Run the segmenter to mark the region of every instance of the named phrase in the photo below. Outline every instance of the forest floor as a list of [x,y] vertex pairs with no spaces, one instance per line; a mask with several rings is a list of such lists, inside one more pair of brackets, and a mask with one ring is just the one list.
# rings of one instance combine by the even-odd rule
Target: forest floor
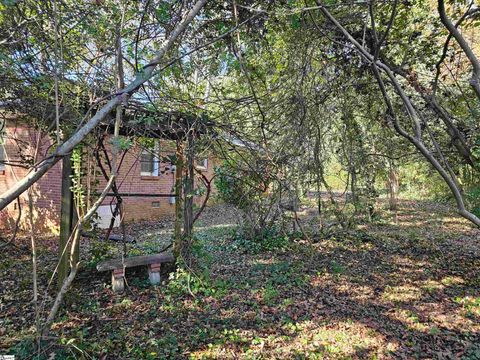
[[[180,271],[164,275],[165,283],[157,287],[149,286],[145,269],[127,270],[128,287],[123,295],[115,295],[110,288],[110,274],[96,272],[93,263],[115,249],[84,243],[84,265],[69,294],[66,305],[54,324],[50,339],[43,345],[41,358],[126,359],[189,358],[300,359],[391,358],[480,359],[480,231],[473,228],[446,207],[426,202],[401,201],[397,224],[386,221],[361,226],[359,230],[312,241],[296,239],[272,244],[268,248],[261,248],[233,236],[239,216],[233,209],[223,206],[210,207],[197,224],[197,243],[194,252],[198,259],[199,277]],[[32,300],[31,261],[28,250],[22,250],[22,240],[18,239],[19,248],[3,248],[0,263],[0,354],[16,354],[18,359],[31,357],[34,318]],[[139,239],[137,245],[128,245],[131,254],[141,251],[142,247],[152,252],[166,244],[170,235],[171,223],[159,224],[134,224],[127,230]],[[47,280],[52,271],[56,252],[56,239],[39,239],[40,294],[44,297]],[[47,299],[54,291],[48,291]]]

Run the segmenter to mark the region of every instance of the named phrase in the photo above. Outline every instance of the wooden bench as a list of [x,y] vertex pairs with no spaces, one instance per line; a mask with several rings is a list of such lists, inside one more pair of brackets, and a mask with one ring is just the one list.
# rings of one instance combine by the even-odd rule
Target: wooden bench
[[160,283],[160,272],[161,264],[164,263],[173,262],[175,259],[172,254],[160,253],[162,254],[156,254],[141,256],[137,256],[124,258],[123,264],[121,258],[107,260],[97,264],[97,269],[99,272],[108,271],[112,271],[112,288],[116,293],[120,293],[124,291],[124,285],[125,269],[127,268],[148,265],[148,271],[150,283],[155,285]]

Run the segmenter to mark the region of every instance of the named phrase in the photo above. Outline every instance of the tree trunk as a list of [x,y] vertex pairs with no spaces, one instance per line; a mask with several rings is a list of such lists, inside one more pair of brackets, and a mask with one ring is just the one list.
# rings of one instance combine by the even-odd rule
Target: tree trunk
[[67,256],[68,252],[67,247],[68,241],[71,235],[72,228],[73,208],[73,195],[71,190],[72,182],[71,176],[72,174],[71,156],[65,156],[62,160],[62,174],[61,205],[61,213],[60,232],[59,247],[58,280],[58,287],[60,289],[68,273],[68,260]]
[[177,140],[176,145],[175,184],[175,216],[174,237],[174,241],[173,250],[175,258],[179,257],[181,253],[182,243],[182,225],[183,213],[182,215],[183,207],[183,183],[184,161],[184,148],[182,140]]
[[[73,190],[75,192],[74,199],[76,198],[76,201],[74,201],[73,212],[74,213],[72,217],[73,223],[78,224],[78,219],[83,217],[83,213],[86,209],[84,204],[82,203],[80,194],[79,194],[82,190],[81,178],[82,168],[82,159],[83,151],[82,147],[80,147],[74,151],[78,151],[79,158],[75,160],[72,164],[72,177],[76,178],[76,183]],[[79,241],[73,241],[71,245],[71,252],[70,267],[79,262],[79,257],[80,245]]]
[[187,174],[185,182],[185,188],[184,193],[185,197],[184,212],[184,236],[187,241],[191,240],[193,229],[193,211],[194,189],[194,156],[195,152],[194,145],[194,135],[192,129],[187,136]]
[[399,222],[398,221],[397,215],[398,205],[398,201],[399,183],[398,172],[395,166],[391,164],[388,176],[388,182],[387,182],[389,193],[389,209],[393,214],[393,218],[395,223]]

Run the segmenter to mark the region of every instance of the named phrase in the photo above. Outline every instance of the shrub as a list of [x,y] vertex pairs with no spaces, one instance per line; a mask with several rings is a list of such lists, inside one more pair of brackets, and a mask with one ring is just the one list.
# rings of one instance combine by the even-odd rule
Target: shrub
[[264,228],[258,236],[251,237],[251,234],[243,232],[243,229],[239,229],[234,235],[234,241],[238,248],[242,248],[248,252],[257,253],[268,251],[272,251],[286,248],[290,241],[291,234],[283,234],[278,231],[276,227],[269,228]]
[[98,240],[94,240],[90,240],[89,254],[89,258],[88,267],[94,268],[101,261],[114,257],[116,252],[116,248],[113,244],[106,241]]
[[476,186],[471,188],[467,190],[465,194],[467,200],[470,205],[471,210],[476,216],[480,216],[480,187]]
[[275,191],[274,180],[269,174],[268,169],[264,169],[264,165],[259,161],[252,160],[252,164],[243,168],[237,167],[226,161],[221,167],[216,168],[216,177],[215,184],[218,190],[218,196],[225,202],[233,205],[243,212],[243,226],[245,235],[250,238],[261,238],[265,228],[271,228],[282,213],[279,203],[279,199]]

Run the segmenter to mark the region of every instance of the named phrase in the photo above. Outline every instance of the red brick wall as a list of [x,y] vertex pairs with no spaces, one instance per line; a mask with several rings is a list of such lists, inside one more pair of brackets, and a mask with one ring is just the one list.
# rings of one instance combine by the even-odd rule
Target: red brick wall
[[[36,231],[58,233],[58,225],[60,209],[61,183],[61,164],[58,163],[32,187],[32,195],[34,207],[33,215]],[[22,156],[32,157],[35,151],[35,145],[39,139],[40,144],[37,157],[38,159],[42,159],[50,152],[52,143],[48,135],[40,133],[32,128],[30,128],[20,122],[11,120],[6,123],[6,135],[5,150],[9,161],[22,161]],[[0,193],[4,192],[27,174],[27,169],[16,166],[11,166],[7,165],[4,172],[0,172]],[[15,201],[0,212],[0,229],[9,229],[13,228],[19,213],[17,201]],[[28,206],[27,193],[25,192],[20,196],[21,212],[21,229],[30,229],[30,225],[28,221]]]
[[[140,171],[140,147],[133,147],[126,155],[119,170],[117,182],[120,193],[163,194],[170,194],[174,192],[174,174],[169,163],[161,163],[159,176],[141,176]],[[61,161],[54,166],[33,186],[34,212],[35,231],[57,233],[59,229],[61,194]],[[168,215],[173,215],[175,206],[169,203],[169,197],[134,197],[124,196],[125,221],[153,219]],[[17,121],[12,120],[7,123],[5,151],[10,160],[21,160],[20,155],[32,155],[39,132]],[[4,173],[0,172],[0,193],[2,193],[27,174],[27,169],[7,165]],[[13,227],[19,212],[15,201],[0,212],[0,229],[8,229]],[[26,193],[20,195],[22,215],[21,225],[23,229],[29,229],[28,218],[28,205]],[[38,159],[45,157],[51,150],[52,140],[45,134],[41,139],[41,145],[39,149]],[[174,153],[172,144],[167,141],[160,144],[162,157]],[[106,182],[100,172],[97,170],[98,192],[102,190]],[[205,172],[208,178],[213,177],[214,161],[209,159],[208,168]],[[102,205],[109,205],[113,197],[107,197]],[[198,197],[194,200],[197,205],[202,204],[203,198]],[[159,208],[152,206],[154,202],[159,204]]]
[[[117,183],[119,188],[120,193],[162,194],[174,194],[175,175],[171,168],[171,164],[167,162],[161,162],[158,176],[141,176],[140,158],[141,148],[136,146],[129,150],[123,161],[119,171]],[[174,214],[175,205],[169,203],[169,197],[142,197],[124,196],[125,221],[150,219],[154,219],[162,216]],[[174,144],[163,140],[160,144],[160,149],[161,157],[165,157],[174,153]],[[213,160],[209,158],[207,170],[204,172],[209,179],[213,176],[215,164]],[[102,177],[98,187],[99,191],[105,186],[106,182]],[[204,197],[198,197],[194,200],[197,205],[201,205]],[[103,203],[103,205],[109,205],[113,197],[108,197]],[[153,202],[158,203],[159,207],[153,207]]]

